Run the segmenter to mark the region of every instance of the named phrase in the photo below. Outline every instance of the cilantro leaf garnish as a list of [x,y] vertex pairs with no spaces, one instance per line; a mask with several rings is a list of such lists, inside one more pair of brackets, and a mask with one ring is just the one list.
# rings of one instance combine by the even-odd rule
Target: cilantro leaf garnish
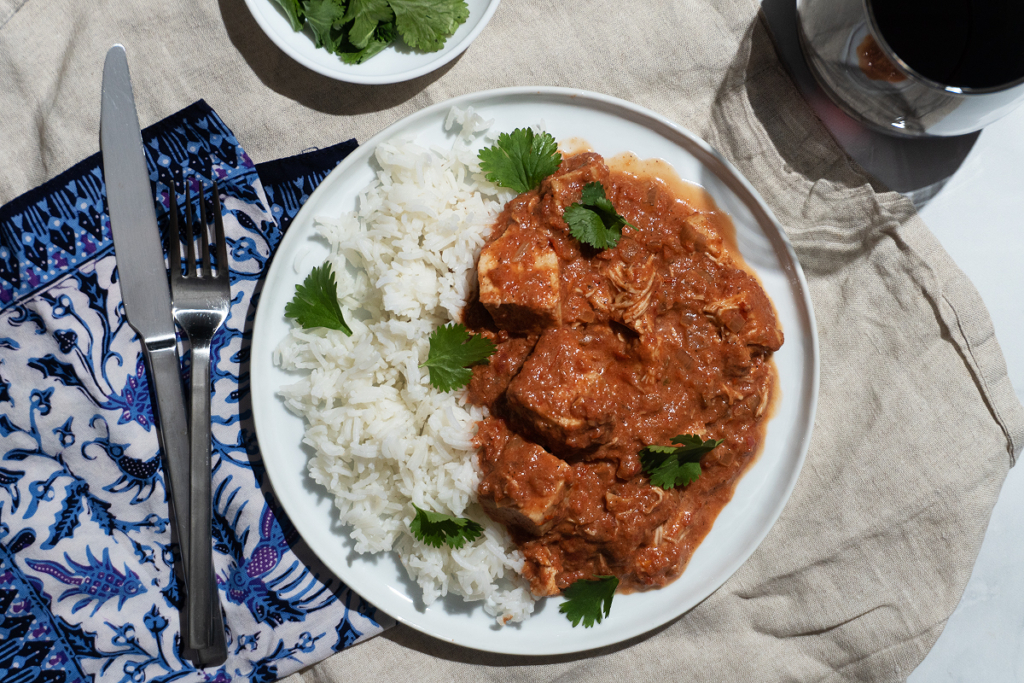
[[570,228],[570,233],[579,241],[597,249],[615,248],[621,236],[621,230],[612,230],[606,227],[600,216],[595,212],[582,206],[577,202],[564,209],[563,218]]
[[314,267],[301,285],[297,285],[295,295],[285,308],[285,316],[294,319],[304,328],[324,327],[341,331],[349,336],[353,333],[345,321],[338,301],[335,276],[330,264],[326,261],[321,267]]
[[405,42],[411,47],[428,52],[439,51],[444,45],[446,38],[454,34],[457,28],[466,21],[469,15],[469,10],[465,0],[388,0],[395,14],[398,31]]
[[419,366],[428,367],[430,384],[441,391],[451,391],[468,384],[473,375],[468,366],[485,362],[496,348],[492,341],[478,335],[470,335],[463,324],[449,324],[436,329],[429,339],[430,345],[427,360]]
[[462,548],[467,541],[473,541],[482,534],[483,528],[479,523],[468,519],[422,509],[413,504],[416,514],[410,525],[410,529],[415,538],[428,545],[437,548],[444,544],[456,549]]
[[569,226],[571,234],[580,241],[597,249],[615,248],[620,240],[622,227],[627,226],[634,230],[638,229],[616,211],[611,201],[607,199],[603,185],[599,182],[590,182],[583,187],[581,202],[572,204],[564,210],[563,218]]
[[663,446],[653,445],[645,447],[638,454],[644,471],[650,475],[651,484],[667,490],[680,486],[688,485],[697,479],[701,473],[700,461],[703,456],[722,443],[722,439],[703,441],[698,435],[679,435],[670,439],[675,446]]
[[528,128],[522,129],[517,128],[511,134],[505,133],[500,134],[496,145],[481,150],[478,155],[481,170],[485,172],[487,180],[520,193],[533,189],[546,177],[556,171],[561,163],[561,156],[557,149],[557,144],[553,136],[547,133],[534,134],[533,130]]
[[619,582],[618,578],[611,576],[596,576],[596,580],[579,580],[575,582],[564,591],[566,599],[559,608],[560,612],[565,614],[575,628],[582,621],[585,628],[591,628],[595,623],[601,623],[604,616],[609,616],[613,596]]

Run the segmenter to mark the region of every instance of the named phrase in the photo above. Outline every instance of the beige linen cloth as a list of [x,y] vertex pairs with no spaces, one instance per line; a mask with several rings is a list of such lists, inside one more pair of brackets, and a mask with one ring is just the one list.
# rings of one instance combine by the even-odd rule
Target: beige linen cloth
[[849,161],[808,108],[781,67],[755,0],[583,1],[506,0],[470,50],[444,69],[406,84],[372,87],[341,84],[308,71],[284,55],[263,35],[241,0],[91,0],[0,0],[0,203],[8,201],[97,150],[101,71],[105,51],[116,41],[127,46],[141,121],[145,126],[203,97],[213,106],[257,163],[355,137],[360,141],[424,106],[462,93],[513,85],[561,85],[602,92],[649,107],[709,140],[747,176],[772,208],[795,246],[810,286],[821,343],[820,399],[810,452],[793,495],[764,544],[716,593],[686,615],[631,642],[581,655],[539,659],[488,655],[451,646],[400,626],[291,677],[290,683],[329,681],[603,681],[648,680],[734,681],[903,680],[933,645],[967,582],[1001,483],[1024,443],[1024,411],[1013,393],[989,317],[976,291],[936,241],[905,198],[875,185]]

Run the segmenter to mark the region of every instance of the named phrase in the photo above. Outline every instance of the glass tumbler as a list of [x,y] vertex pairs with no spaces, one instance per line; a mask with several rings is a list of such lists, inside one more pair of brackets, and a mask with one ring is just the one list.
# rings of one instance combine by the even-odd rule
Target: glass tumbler
[[876,130],[901,136],[955,136],[977,131],[1012,110],[1024,97],[1024,0],[797,0],[798,28],[803,52],[813,75],[832,100],[855,119]]

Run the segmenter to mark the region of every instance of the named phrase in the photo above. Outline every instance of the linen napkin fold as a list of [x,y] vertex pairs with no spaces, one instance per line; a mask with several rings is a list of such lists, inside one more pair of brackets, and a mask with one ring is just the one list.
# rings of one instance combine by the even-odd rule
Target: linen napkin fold
[[232,302],[230,316],[213,345],[214,559],[220,599],[229,633],[227,662],[216,670],[196,670],[180,656],[178,610],[183,600],[171,566],[177,547],[171,544],[167,499],[150,394],[139,342],[124,316],[106,207],[102,167],[97,153],[0,209],[0,615],[0,670],[17,674],[17,681],[97,680],[266,681],[278,678],[377,633],[392,623],[322,568],[298,536],[264,483],[248,400],[248,342],[262,273],[285,229],[318,182],[357,145],[352,141],[255,167],[231,131],[205,102],[199,101],[142,132],[161,227],[167,224],[168,188],[173,176],[207,188],[215,178],[222,194],[229,251]]

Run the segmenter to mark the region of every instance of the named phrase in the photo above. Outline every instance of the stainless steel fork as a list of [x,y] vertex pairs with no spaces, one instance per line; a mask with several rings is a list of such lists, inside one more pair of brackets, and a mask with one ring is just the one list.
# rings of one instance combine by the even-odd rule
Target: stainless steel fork
[[[185,558],[187,593],[187,648],[203,653],[204,662],[226,656],[225,635],[212,561],[211,384],[210,379],[211,347],[214,335],[227,318],[230,302],[227,253],[217,183],[213,182],[212,203],[213,240],[216,246],[216,270],[211,262],[209,224],[203,192],[199,192],[199,223],[193,220],[191,183],[185,179],[185,238],[187,258],[183,275],[180,260],[179,213],[175,190],[170,191],[169,265],[171,274],[170,287],[173,316],[188,337],[191,349],[190,456],[191,513],[189,521],[189,546]],[[201,263],[196,259],[196,239],[200,245]]]

